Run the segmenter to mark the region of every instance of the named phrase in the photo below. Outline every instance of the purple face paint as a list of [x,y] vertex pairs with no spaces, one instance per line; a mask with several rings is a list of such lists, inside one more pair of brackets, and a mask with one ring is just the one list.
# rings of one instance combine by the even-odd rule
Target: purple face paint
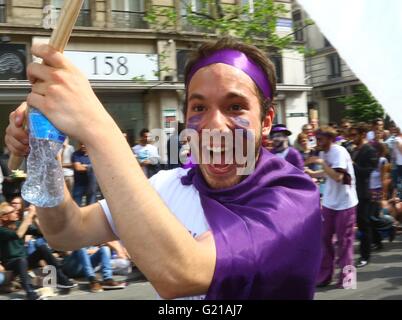
[[248,129],[250,126],[250,122],[246,119],[242,118],[238,116],[236,117],[231,117],[232,122],[236,125],[236,129]]
[[250,123],[248,120],[238,116],[236,117],[230,117],[231,120],[235,127],[235,130],[242,130],[243,132],[243,137],[244,139],[248,139],[248,131],[250,127]]
[[189,129],[192,129],[198,132],[200,130],[200,126],[202,119],[203,115],[202,114],[198,114],[198,115],[193,116],[189,118],[187,122],[187,126],[185,126]]

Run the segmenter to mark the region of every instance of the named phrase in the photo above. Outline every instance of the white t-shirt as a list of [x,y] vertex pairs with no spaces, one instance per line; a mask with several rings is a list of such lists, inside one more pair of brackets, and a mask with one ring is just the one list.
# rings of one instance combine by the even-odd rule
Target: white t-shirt
[[152,164],[156,164],[159,162],[159,158],[158,149],[154,146],[150,144],[143,146],[139,144],[135,145],[132,149],[137,158],[140,162],[147,160],[151,161]]
[[381,157],[380,159],[379,157],[378,167],[373,171],[372,172],[370,176],[370,181],[369,188],[372,189],[377,189],[382,188],[381,174],[381,170],[384,165],[388,163],[388,161],[385,157]]
[[[158,164],[160,158],[158,153],[158,149],[154,146],[150,144],[143,146],[139,144],[133,147],[132,150],[140,163],[146,160],[150,161],[152,165],[154,165]],[[148,176],[147,166],[143,166],[142,168],[143,170],[145,175]]]
[[368,141],[371,141],[375,139],[375,132],[373,131],[369,131],[368,133],[367,131],[366,138]]
[[341,182],[337,182],[331,178],[327,177],[324,190],[322,206],[334,210],[343,210],[351,208],[357,205],[358,201],[356,189],[356,182],[352,160],[348,152],[344,147],[334,144],[332,144],[328,152],[320,152],[320,158],[324,159],[328,166],[334,169],[336,168],[343,169],[351,176],[351,185],[346,185]]
[[402,145],[402,138],[400,137],[396,137],[393,151],[395,159],[395,161],[396,165],[401,166],[402,166],[402,153],[399,149],[399,146]]
[[[62,153],[62,160],[63,164],[71,164],[71,161],[72,155],[74,152],[74,147],[71,145],[67,145]],[[65,177],[70,177],[74,176],[74,172],[73,169],[69,168],[63,168],[63,172]]]
[[[189,232],[194,238],[199,236],[210,229],[201,204],[199,193],[193,185],[187,186],[182,185],[181,181],[181,177],[187,174],[188,169],[176,168],[176,169],[160,171],[149,180],[151,184],[159,194],[162,199],[170,210]],[[111,213],[107,205],[106,200],[101,200],[100,203],[112,229],[117,236]],[[201,296],[188,297],[178,300],[200,300],[205,298],[205,295]]]
[[316,148],[317,144],[317,140],[315,136],[311,135],[313,136],[309,136],[308,139],[308,144],[309,148],[314,149],[312,148]]

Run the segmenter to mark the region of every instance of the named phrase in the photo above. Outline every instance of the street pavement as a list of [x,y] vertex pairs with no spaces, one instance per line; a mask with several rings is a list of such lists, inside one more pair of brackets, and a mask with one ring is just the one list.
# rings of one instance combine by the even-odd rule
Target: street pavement
[[[316,300],[402,300],[402,236],[398,235],[393,243],[384,240],[384,249],[373,253],[371,263],[362,269],[357,269],[357,289],[337,289],[334,284],[324,288],[318,288],[315,297]],[[47,300],[151,300],[156,299],[157,295],[155,291],[142,275],[136,270],[129,276],[127,288],[120,290],[106,291],[98,293],[90,293],[86,283],[80,283],[79,287],[70,291],[68,294],[60,293],[55,297],[52,297]],[[19,292],[14,294],[0,295],[0,300],[21,299],[25,298],[23,292]],[[122,280],[126,277],[116,276],[116,280]],[[356,242],[355,252],[358,252],[358,246]],[[359,255],[355,254],[356,260]]]
[[[318,300],[402,300],[402,236],[398,234],[393,243],[383,240],[384,249],[372,253],[371,262],[364,268],[357,269],[357,289],[337,289],[334,284],[324,288],[317,288],[315,299]],[[359,252],[357,242],[355,248],[355,253]],[[355,254],[356,260],[359,256]]]

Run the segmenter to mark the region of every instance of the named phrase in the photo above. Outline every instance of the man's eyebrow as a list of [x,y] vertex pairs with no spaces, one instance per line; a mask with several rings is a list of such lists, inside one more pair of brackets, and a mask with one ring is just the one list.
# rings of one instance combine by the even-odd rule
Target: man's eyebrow
[[225,96],[225,100],[226,99],[238,98],[247,99],[247,96],[244,94],[240,92],[230,92]]
[[[230,92],[223,98],[228,99],[238,98],[247,99],[247,95],[244,94],[236,91],[231,91],[233,92]],[[192,93],[188,99],[189,101],[195,99],[204,100],[207,98],[201,94],[197,93],[193,93],[193,95]]]
[[205,97],[202,95],[198,93],[193,93],[193,95],[192,93],[188,99],[189,101],[194,99],[205,100]]

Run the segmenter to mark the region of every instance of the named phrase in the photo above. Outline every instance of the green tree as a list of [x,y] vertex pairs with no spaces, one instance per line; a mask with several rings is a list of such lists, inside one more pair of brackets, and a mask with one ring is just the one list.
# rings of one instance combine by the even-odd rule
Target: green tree
[[341,98],[337,100],[347,106],[347,108],[344,113],[344,116],[350,119],[355,122],[363,122],[368,123],[372,121],[377,118],[384,118],[384,111],[382,107],[372,95],[366,86],[362,85],[357,88],[356,92],[352,95]]
[[[236,37],[247,43],[251,43],[260,47],[273,49],[273,51],[278,51],[284,48],[290,47],[294,48],[294,34],[296,31],[284,36],[279,36],[276,31],[277,22],[280,17],[284,17],[288,12],[284,4],[271,0],[254,0],[252,9],[249,4],[242,5],[224,4],[219,0],[198,0],[198,7],[194,9],[190,1],[180,0],[181,9],[179,13],[174,8],[153,6],[147,11],[145,18],[152,27],[158,30],[175,30],[178,20],[178,14],[180,17],[181,21],[193,26],[199,30],[203,30],[203,37],[208,38],[213,34],[224,36],[229,35]],[[312,24],[312,20],[306,20],[302,29]],[[303,51],[305,47],[297,46],[299,50]]]

